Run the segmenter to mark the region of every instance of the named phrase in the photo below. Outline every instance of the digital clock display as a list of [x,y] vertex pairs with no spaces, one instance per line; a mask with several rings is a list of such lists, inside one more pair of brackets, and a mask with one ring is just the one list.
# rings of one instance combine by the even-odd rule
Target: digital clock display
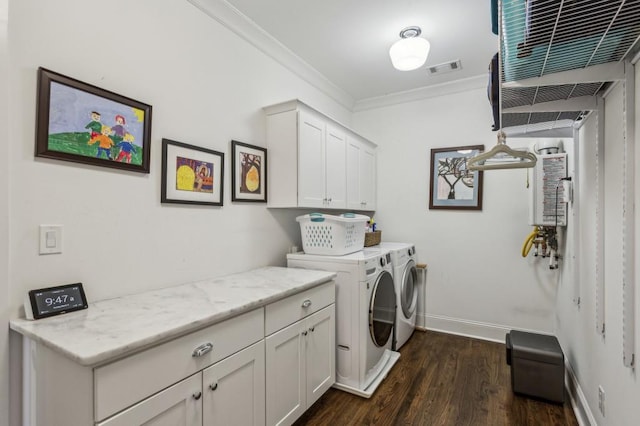
[[81,283],[72,284],[29,291],[29,296],[34,318],[38,319],[68,312],[87,308],[88,306],[84,291]]

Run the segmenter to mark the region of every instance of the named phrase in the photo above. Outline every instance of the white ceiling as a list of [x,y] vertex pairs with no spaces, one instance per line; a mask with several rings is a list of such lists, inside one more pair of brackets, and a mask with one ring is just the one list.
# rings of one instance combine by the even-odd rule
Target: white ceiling
[[[227,2],[341,89],[356,101],[404,92],[461,79],[486,75],[491,57],[498,51],[498,37],[491,32],[490,0],[231,0]],[[399,39],[400,29],[415,25],[421,27],[423,36],[431,42],[431,49],[427,62],[422,68],[412,71],[397,71],[392,67],[388,54],[389,47]],[[428,75],[427,67],[461,59],[462,70],[439,75]]]

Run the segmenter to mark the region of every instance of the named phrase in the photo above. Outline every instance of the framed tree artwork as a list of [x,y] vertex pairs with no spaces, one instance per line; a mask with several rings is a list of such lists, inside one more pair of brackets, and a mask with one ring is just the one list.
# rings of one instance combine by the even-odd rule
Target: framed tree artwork
[[151,106],[40,67],[38,73],[38,88],[35,156],[145,173],[150,172],[151,118]]
[[485,150],[483,145],[473,145],[448,148],[431,149],[431,156],[429,209],[482,210],[483,171],[472,171],[467,168],[467,160]]
[[267,150],[264,148],[232,140],[232,201],[267,202]]

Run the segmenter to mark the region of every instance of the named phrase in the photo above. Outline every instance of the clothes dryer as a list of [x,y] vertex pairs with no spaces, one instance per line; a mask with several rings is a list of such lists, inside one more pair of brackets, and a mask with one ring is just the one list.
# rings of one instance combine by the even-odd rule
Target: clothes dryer
[[415,245],[408,243],[401,243],[383,242],[376,246],[383,250],[388,250],[391,256],[397,302],[395,334],[393,350],[397,351],[407,342],[415,330],[417,314],[418,284],[418,280],[416,264],[416,256]]
[[287,266],[336,272],[336,382],[333,387],[367,398],[371,396],[399,358],[400,354],[392,351],[393,334],[395,319],[396,299],[389,252],[377,249],[368,249],[342,256],[310,255],[302,253],[287,254]]

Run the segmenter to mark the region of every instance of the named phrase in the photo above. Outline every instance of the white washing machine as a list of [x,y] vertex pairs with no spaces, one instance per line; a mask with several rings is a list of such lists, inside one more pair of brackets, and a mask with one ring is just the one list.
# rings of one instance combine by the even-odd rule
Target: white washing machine
[[391,257],[391,262],[393,266],[393,272],[397,302],[395,336],[393,350],[397,351],[407,342],[415,330],[417,313],[418,287],[418,278],[416,264],[416,256],[415,245],[408,243],[399,243],[383,242],[378,245],[382,250],[389,250]]
[[399,358],[400,354],[392,351],[396,298],[389,253],[379,249],[366,249],[358,252],[342,256],[310,255],[302,253],[287,254],[288,266],[336,272],[336,382],[333,387],[367,398],[371,396]]

